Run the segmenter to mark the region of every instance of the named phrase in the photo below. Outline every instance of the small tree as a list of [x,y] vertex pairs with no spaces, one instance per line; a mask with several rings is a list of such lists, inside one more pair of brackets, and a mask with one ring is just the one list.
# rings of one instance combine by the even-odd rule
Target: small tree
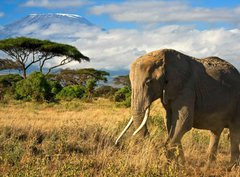
[[124,75],[126,76],[118,76],[114,78],[113,79],[113,83],[117,85],[123,86],[127,86],[130,87],[131,83],[130,82],[129,75]]
[[96,80],[93,79],[89,79],[86,84],[86,92],[87,98],[89,101],[92,100],[94,93],[94,92],[96,85]]
[[62,89],[63,88],[59,82],[57,81],[48,80],[48,82],[51,88],[51,92],[52,96],[53,97],[59,93]]
[[23,79],[20,75],[16,74],[8,74],[6,75],[0,75],[0,97],[1,101],[7,94],[10,97],[12,97],[14,94],[15,87],[17,82]]
[[19,38],[12,38],[1,40],[0,41],[0,50],[2,51],[8,55],[17,63],[21,66],[21,69],[23,73],[23,77],[26,78],[27,70],[27,69],[35,63],[39,63],[39,71],[42,72],[46,62],[54,58],[55,57],[61,57],[61,61],[57,64],[48,68],[47,74],[51,72],[53,69],[67,64],[73,61],[76,61],[81,62],[82,60],[89,61],[89,58],[85,56],[81,53],[74,47],[70,45],[53,42],[46,40],[42,40],[31,38],[21,37],[17,37]]
[[126,107],[130,107],[131,105],[131,91],[130,87],[125,86],[125,87],[120,88],[115,94],[114,96],[114,100],[115,102],[119,102],[121,104],[119,105],[124,105]]
[[107,76],[109,76],[109,73],[105,71],[100,70],[96,70],[92,68],[86,68],[82,69],[74,70],[69,69],[65,69],[60,71],[57,75],[51,77],[55,77],[55,79],[59,81],[62,85],[79,85],[86,86],[87,83],[90,79],[95,81],[96,83],[100,81],[107,82]]
[[95,89],[95,94],[99,97],[103,97],[113,99],[115,92],[119,90],[118,89],[108,85],[104,85],[102,86],[101,86]]
[[14,86],[17,82],[23,79],[19,74],[7,74],[5,75],[0,75],[0,85],[5,88],[8,87]]
[[57,99],[60,99],[69,101],[75,98],[78,98],[79,99],[83,97],[85,93],[85,88],[81,86],[77,85],[69,85],[71,86],[67,86],[62,89],[56,96]]
[[51,99],[49,97],[51,94],[51,87],[49,83],[43,74],[39,72],[32,72],[34,73],[30,74],[28,78],[17,82],[16,87],[16,97],[19,99],[24,99],[38,101],[42,101]]

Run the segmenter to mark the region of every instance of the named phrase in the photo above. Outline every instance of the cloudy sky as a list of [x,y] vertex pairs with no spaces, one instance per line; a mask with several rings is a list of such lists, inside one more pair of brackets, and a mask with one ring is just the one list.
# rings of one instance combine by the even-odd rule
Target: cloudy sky
[[[172,48],[192,56],[200,58],[212,55],[218,56],[229,61],[240,69],[240,4],[239,0],[233,0],[229,1],[223,0],[143,0],[92,0],[88,1],[82,0],[0,0],[0,27],[11,23],[33,13],[38,13],[42,14],[47,13],[66,13],[77,14],[84,17],[100,28],[107,29],[103,31],[96,29],[83,31],[87,37],[81,38],[70,44],[77,46],[80,51],[91,58],[91,62],[82,64],[81,67],[92,67],[100,69],[117,70],[128,69],[130,64],[133,60],[147,52],[163,48]],[[73,30],[76,36],[84,33],[78,29]],[[73,63],[70,67],[77,67]],[[73,29],[69,29],[71,33]]]

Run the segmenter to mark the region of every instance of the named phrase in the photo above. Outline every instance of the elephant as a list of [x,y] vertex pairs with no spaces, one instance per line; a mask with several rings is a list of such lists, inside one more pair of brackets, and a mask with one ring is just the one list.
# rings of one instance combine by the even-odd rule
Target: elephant
[[215,56],[199,59],[187,55],[172,49],[163,49],[150,52],[138,58],[131,64],[129,77],[130,77],[132,91],[131,98],[131,107],[132,117],[118,138],[115,143],[117,144],[121,138],[132,124],[136,129],[133,135],[138,134],[139,137],[145,137],[148,133],[146,123],[149,116],[151,103],[160,98],[166,113],[166,119],[167,139],[165,144],[168,150],[176,148],[180,150],[179,157],[184,161],[184,154],[182,149],[181,140],[185,133],[189,131],[193,128],[209,130],[211,135],[208,150],[208,157],[206,166],[209,166],[216,158],[217,149],[221,133],[224,128],[228,128],[230,133],[231,151],[231,164],[235,164],[239,161],[240,125],[240,75],[237,69],[232,65],[226,61]]

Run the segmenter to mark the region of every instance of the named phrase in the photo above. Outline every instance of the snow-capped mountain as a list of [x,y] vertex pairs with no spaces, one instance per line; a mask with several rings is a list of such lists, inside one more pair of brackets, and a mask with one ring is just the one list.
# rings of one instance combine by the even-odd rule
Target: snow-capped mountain
[[[83,17],[72,14],[62,14],[58,13],[56,14],[33,14],[29,15],[24,18],[10,24],[0,27],[0,39],[12,37],[18,37],[22,36],[49,40],[69,44],[75,46],[82,53],[90,58],[91,62],[82,62],[81,64],[72,62],[65,66],[69,68],[74,69],[81,67],[109,70],[127,70],[129,63],[129,59],[134,59],[146,52],[139,47],[143,35],[134,30],[114,29],[106,30],[93,24]],[[45,64],[46,67],[50,67],[53,64],[59,63],[59,59],[57,57]],[[1,50],[0,52],[0,59],[1,57]]]
[[0,28],[0,38],[6,38],[19,36],[36,37],[34,38],[48,39],[58,41],[73,41],[77,39],[86,37],[84,35],[86,31],[93,30],[103,30],[96,26],[83,17],[73,14],[51,13],[53,14],[31,14],[20,20],[7,25]]

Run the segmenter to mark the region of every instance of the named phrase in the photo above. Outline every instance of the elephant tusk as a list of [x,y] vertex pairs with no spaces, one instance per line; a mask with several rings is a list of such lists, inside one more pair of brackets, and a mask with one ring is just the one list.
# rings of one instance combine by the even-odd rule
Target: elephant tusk
[[163,102],[166,106],[167,103],[165,93],[165,89],[163,89]]
[[120,138],[121,138],[131,125],[133,121],[133,117],[131,117],[131,118],[127,125],[121,133],[115,142],[115,144],[116,146],[118,142]]
[[151,109],[147,108],[147,110],[146,110],[144,118],[141,124],[138,128],[133,134],[133,136],[137,134],[143,127],[146,123],[149,116],[149,110]]

